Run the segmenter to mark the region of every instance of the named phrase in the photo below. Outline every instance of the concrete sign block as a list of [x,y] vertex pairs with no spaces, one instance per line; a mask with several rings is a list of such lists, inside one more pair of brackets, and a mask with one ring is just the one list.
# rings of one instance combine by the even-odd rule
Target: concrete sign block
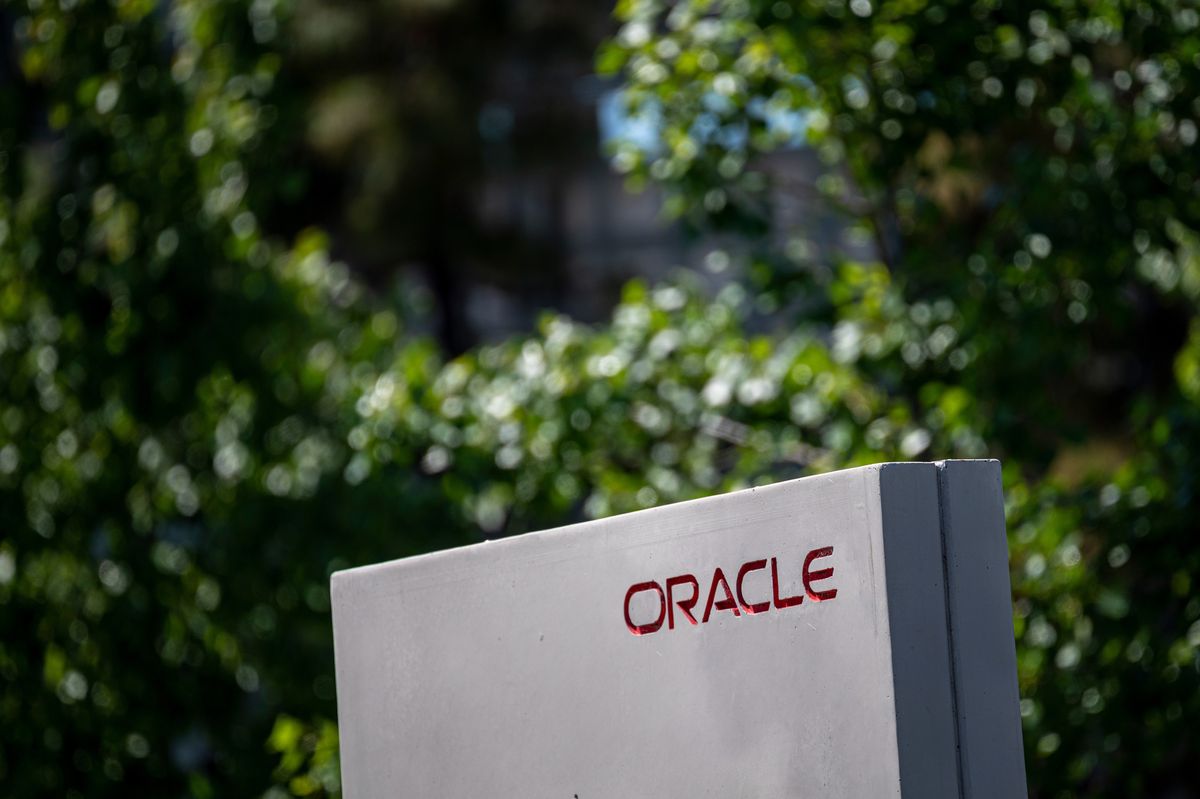
[[867,466],[338,573],[332,583],[343,785],[347,798],[436,797],[952,797],[1012,799],[1026,796],[999,465],[992,460]]

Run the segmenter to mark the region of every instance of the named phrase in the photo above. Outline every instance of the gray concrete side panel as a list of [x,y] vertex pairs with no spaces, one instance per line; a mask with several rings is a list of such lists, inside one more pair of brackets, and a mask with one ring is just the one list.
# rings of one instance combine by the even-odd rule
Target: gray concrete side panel
[[932,464],[900,463],[880,466],[880,487],[892,660],[894,679],[902,796],[907,797],[959,797],[955,725],[940,526],[937,468]]
[[1021,732],[1011,592],[1000,468],[998,461],[948,461],[938,464],[947,585],[963,794],[966,799],[1018,799],[1027,795]]

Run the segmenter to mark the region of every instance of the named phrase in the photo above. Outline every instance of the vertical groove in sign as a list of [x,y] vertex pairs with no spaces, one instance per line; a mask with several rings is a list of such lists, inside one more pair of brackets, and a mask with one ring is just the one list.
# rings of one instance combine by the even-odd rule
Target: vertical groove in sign
[[943,480],[945,463],[937,464],[938,523],[939,521],[938,537],[940,546],[942,561],[945,622],[947,634],[949,667],[955,748],[955,766],[957,773],[960,797],[966,797],[967,793],[963,763],[963,743],[959,720],[958,692],[956,672],[954,630],[951,615],[951,598],[950,573],[947,546],[947,534],[948,528],[946,511],[947,507],[946,491]]

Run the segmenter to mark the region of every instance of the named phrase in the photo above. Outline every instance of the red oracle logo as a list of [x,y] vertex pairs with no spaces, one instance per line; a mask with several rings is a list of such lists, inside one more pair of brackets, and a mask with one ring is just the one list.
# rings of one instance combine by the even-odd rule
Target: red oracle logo
[[[822,568],[816,562],[833,556],[833,546],[811,549],[805,556],[801,570],[802,593],[781,597],[778,560],[774,557],[748,561],[736,571],[732,584],[720,566],[714,569],[698,619],[696,611],[701,599],[701,584],[695,575],[683,574],[667,578],[662,584],[655,580],[636,583],[629,587],[624,597],[624,620],[630,632],[637,637],[658,632],[665,623],[670,630],[685,622],[692,626],[708,623],[715,613],[728,612],[737,617],[781,610],[801,604],[805,598],[813,602],[832,601],[837,595],[837,588],[816,586],[834,577],[834,568],[832,564]],[[745,584],[750,574],[770,570],[771,593],[769,597],[747,597]],[[635,622],[631,614],[631,602],[640,594],[651,594],[650,607],[656,608],[656,616]]]

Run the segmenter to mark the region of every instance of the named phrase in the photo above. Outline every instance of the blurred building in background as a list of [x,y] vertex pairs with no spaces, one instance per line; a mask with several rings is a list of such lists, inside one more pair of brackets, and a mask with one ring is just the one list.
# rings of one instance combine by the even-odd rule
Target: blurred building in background
[[[696,267],[716,285],[737,277],[742,266],[737,239],[698,238],[664,216],[660,189],[631,192],[609,162],[610,143],[621,137],[656,138],[652,120],[628,116],[614,85],[595,76],[596,49],[614,30],[608,2],[555,3],[542,0],[464,3],[447,8],[429,2],[343,6],[326,0],[305,0],[306,9],[295,17],[293,74],[304,76],[314,103],[305,110],[307,130],[301,159],[305,181],[285,224],[319,225],[332,233],[334,252],[379,287],[401,274],[430,298],[430,321],[449,352],[529,329],[543,310],[562,310],[585,322],[604,319],[629,278],[662,279],[679,266]],[[839,217],[813,188],[820,168],[815,153],[799,146],[773,154],[765,167],[779,190],[771,229],[804,240],[807,247],[864,249],[861,242],[845,242]],[[718,246],[734,255],[704,260]]]

